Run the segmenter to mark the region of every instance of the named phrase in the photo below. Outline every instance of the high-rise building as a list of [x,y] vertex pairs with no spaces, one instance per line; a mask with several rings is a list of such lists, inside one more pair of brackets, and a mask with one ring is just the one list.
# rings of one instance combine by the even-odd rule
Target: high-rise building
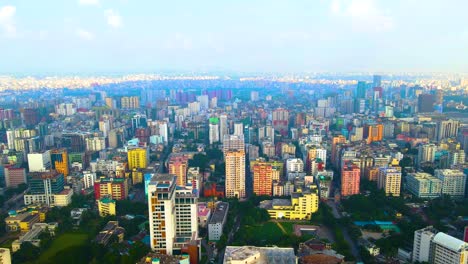
[[401,168],[399,167],[382,167],[379,169],[378,180],[378,188],[384,190],[387,196],[400,196],[401,178]]
[[358,81],[358,83],[356,89],[356,98],[358,99],[362,99],[366,98],[366,93],[367,85],[365,81]]
[[219,122],[220,138],[223,139],[224,139],[226,135],[229,135],[229,133],[227,119],[227,115],[225,114],[221,114],[219,118]]
[[87,171],[83,171],[83,183],[84,189],[92,188],[94,185],[95,180],[96,182],[96,174],[95,172]]
[[465,192],[467,177],[462,171],[449,169],[439,169],[435,171],[435,176],[442,181],[442,194],[449,195],[454,198],[462,198],[465,196]]
[[452,137],[456,137],[460,123],[458,120],[448,119],[450,120],[439,121],[437,124],[437,132],[438,130],[437,136],[437,140],[440,141],[443,139]]
[[259,92],[257,91],[251,91],[250,96],[251,101],[254,102],[259,100]]
[[[64,175],[54,170],[38,172],[29,172],[28,177],[29,191],[27,195],[24,195],[25,204],[29,204],[38,202],[50,206],[58,203],[57,198],[55,195],[60,194],[64,191],[65,180],[64,179]],[[71,200],[71,195],[66,195],[68,201],[64,203],[67,205]]]
[[271,196],[272,194],[273,178],[274,173],[274,169],[272,165],[270,163],[266,162],[262,162],[254,164],[252,169],[253,171],[253,192],[257,195],[266,195]]
[[101,177],[95,181],[94,185],[94,189],[95,199],[98,200],[104,197],[108,196],[114,200],[122,200],[127,199],[128,195],[128,178],[107,178]]
[[434,237],[437,233],[438,231],[431,226],[425,228],[418,230],[417,229],[414,233],[414,238],[412,256],[412,262],[418,262],[420,263],[429,261],[430,252],[430,248],[431,242]]
[[374,125],[368,125],[367,128],[367,143],[369,144],[373,142],[380,141],[382,141],[383,137],[383,128],[384,128],[383,124],[378,124]]
[[436,145],[431,143],[432,144],[424,144],[419,146],[418,157],[418,164],[424,163],[427,162],[434,162],[435,158],[435,152],[437,151],[437,147]]
[[286,136],[287,136],[288,132],[289,120],[289,111],[285,109],[281,108],[278,108],[272,111],[272,120],[273,128],[278,131],[279,131],[281,135]]
[[5,187],[16,188],[19,184],[26,183],[27,181],[26,174],[26,170],[23,168],[16,167],[10,166],[5,166],[4,170],[5,176]]
[[427,173],[419,172],[417,173],[409,173],[406,177],[406,187],[408,191],[419,198],[435,198],[441,196],[442,185],[442,181],[436,177],[433,176]]
[[183,156],[171,156],[169,160],[168,165],[168,169],[169,173],[176,176],[176,184],[179,186],[186,186],[187,182],[188,159],[188,157],[184,156]]
[[180,251],[192,241],[198,239],[197,204],[197,197],[188,189],[180,188],[176,188],[176,176],[168,174],[156,174],[150,181],[148,185],[148,200],[150,235],[150,239],[151,249],[162,254],[167,254],[172,255],[174,251]]
[[241,123],[235,123],[234,126],[234,135],[243,136],[244,132],[244,128],[243,123],[239,122]]
[[136,109],[140,108],[139,96],[125,96],[121,98],[121,107],[124,109]]
[[304,164],[302,160],[297,158],[291,158],[286,161],[286,164],[287,172],[303,172],[304,170]]
[[466,264],[468,261],[468,243],[446,234],[441,232],[439,232],[433,237],[430,248],[429,263],[436,264]]
[[210,123],[209,126],[209,143],[212,144],[220,141],[219,128],[219,124],[214,124]]
[[223,152],[225,152],[229,150],[240,150],[244,151],[245,149],[244,137],[243,136],[235,135],[225,135],[223,139]]
[[28,156],[28,161],[29,171],[32,172],[38,172],[45,171],[51,168],[51,166],[52,168],[50,151],[48,149],[47,151],[36,153],[29,153]]
[[136,169],[141,168],[139,169],[144,169],[148,166],[149,162],[149,158],[148,149],[146,148],[134,148],[128,150],[128,166],[130,170]]
[[105,138],[103,137],[94,137],[90,138],[86,138],[85,140],[86,144],[86,150],[89,151],[98,151],[102,150],[106,148],[105,142]]
[[341,174],[341,196],[344,196],[343,197],[352,195],[359,194],[360,190],[360,168],[356,165],[351,163],[347,163],[342,169]]
[[430,94],[420,94],[418,97],[418,112],[421,113],[433,112],[434,110],[434,95]]
[[337,146],[338,144],[342,144],[346,143],[346,137],[342,136],[344,135],[340,135],[332,138],[332,147],[331,160],[334,165],[336,165],[337,159]]
[[61,173],[66,177],[69,173],[69,169],[68,154],[66,149],[62,148],[63,149],[57,149],[51,150],[50,154],[52,169],[56,170],[57,172]]
[[381,82],[382,77],[379,75],[374,75],[373,78],[373,87],[382,87]]
[[241,150],[228,150],[224,153],[225,161],[226,172],[225,173],[226,177],[225,182],[225,187],[226,197],[229,198],[237,197],[238,198],[246,198],[245,181],[245,153],[243,149]]

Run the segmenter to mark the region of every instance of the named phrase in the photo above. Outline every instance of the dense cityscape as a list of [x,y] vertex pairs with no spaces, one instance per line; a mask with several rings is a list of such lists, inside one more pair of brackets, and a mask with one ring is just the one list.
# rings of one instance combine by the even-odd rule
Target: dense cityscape
[[468,150],[467,79],[459,76],[413,76],[319,74],[303,76],[255,76],[175,75],[138,75],[115,77],[6,77],[1,79],[1,162],[0,175],[2,215],[0,221],[1,263],[360,263],[465,263],[468,253],[468,191],[466,154]]

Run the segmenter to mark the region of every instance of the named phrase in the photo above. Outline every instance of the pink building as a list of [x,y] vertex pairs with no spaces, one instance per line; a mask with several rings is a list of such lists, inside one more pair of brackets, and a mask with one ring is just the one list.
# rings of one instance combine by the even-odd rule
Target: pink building
[[360,168],[354,164],[350,163],[346,163],[342,169],[341,174],[341,196],[343,197],[352,195],[357,194],[359,194],[360,188],[359,190],[360,182]]

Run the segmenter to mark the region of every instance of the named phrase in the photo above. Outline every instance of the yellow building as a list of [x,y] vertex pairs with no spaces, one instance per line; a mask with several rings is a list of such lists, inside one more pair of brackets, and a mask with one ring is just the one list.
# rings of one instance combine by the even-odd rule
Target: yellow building
[[98,206],[99,214],[102,218],[103,217],[111,215],[116,215],[116,204],[115,200],[113,200],[107,197],[98,200]]
[[69,172],[69,169],[68,154],[66,149],[62,148],[63,149],[55,149],[51,151],[51,160],[52,166],[57,172],[61,173],[65,176],[68,176]]
[[18,231],[25,233],[29,231],[34,223],[38,223],[40,220],[39,214],[32,214],[28,212],[24,212],[26,213],[21,213],[16,215],[12,215],[6,218],[5,221],[7,231],[13,232]]
[[128,150],[128,165],[130,170],[132,170],[136,168],[146,168],[148,164],[148,152],[146,148],[136,148]]
[[310,220],[313,213],[317,211],[319,207],[319,197],[316,188],[311,191],[309,191],[302,193],[293,193],[291,196],[291,200],[283,199],[277,199],[262,201],[260,207],[267,210],[271,218],[276,219],[301,220]]
[[132,180],[132,184],[134,185],[140,183],[144,182],[143,181],[143,171],[137,169],[133,169],[131,173]]

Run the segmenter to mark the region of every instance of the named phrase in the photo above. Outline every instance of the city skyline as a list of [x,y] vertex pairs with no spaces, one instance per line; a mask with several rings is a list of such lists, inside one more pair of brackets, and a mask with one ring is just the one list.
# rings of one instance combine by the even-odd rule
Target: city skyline
[[65,2],[49,1],[34,2],[26,1],[7,1],[0,3],[0,49],[3,53],[0,65],[0,73],[48,73],[53,74],[106,72],[153,72],[166,71],[197,72],[210,71],[233,72],[465,72],[468,65],[468,54],[463,50],[468,43],[468,31],[463,27],[465,18],[462,13],[468,3],[461,1],[446,3],[438,1],[392,1],[364,0],[298,1],[285,3],[280,1],[259,1],[230,3],[225,1],[180,2],[138,1],[74,0]]

